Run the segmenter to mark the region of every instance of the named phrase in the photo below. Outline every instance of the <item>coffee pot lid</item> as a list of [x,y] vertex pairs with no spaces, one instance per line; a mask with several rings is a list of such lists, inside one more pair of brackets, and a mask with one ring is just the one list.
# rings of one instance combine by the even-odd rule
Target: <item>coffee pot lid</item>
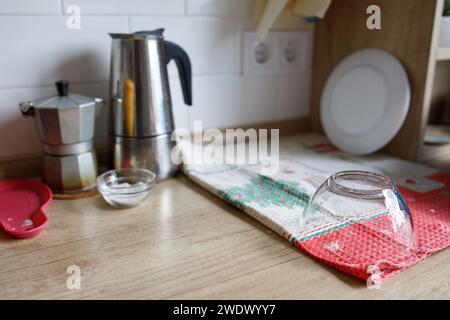
[[109,33],[110,36],[114,39],[140,39],[140,40],[148,38],[163,38],[163,36],[164,28],[160,28],[150,31],[139,31],[132,33]]
[[95,104],[95,100],[89,97],[84,96],[76,94],[69,94],[69,81],[65,80],[62,80],[55,82],[55,84],[57,89],[58,95],[50,97],[40,99],[36,101],[32,102],[33,107],[38,108],[52,109],[56,109],[79,108]]

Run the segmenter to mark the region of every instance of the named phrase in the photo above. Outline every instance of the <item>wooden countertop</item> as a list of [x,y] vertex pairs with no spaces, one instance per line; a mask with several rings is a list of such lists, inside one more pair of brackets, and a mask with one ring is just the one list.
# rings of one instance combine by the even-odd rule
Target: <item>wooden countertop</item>
[[[279,236],[248,216],[194,184],[186,176],[179,177],[157,184],[148,200],[141,206],[125,210],[112,209],[100,196],[75,200],[54,200],[47,211],[50,221],[48,227],[38,238],[29,240],[15,240],[0,232],[0,299],[25,298],[138,298],[161,299],[173,298],[186,299],[297,299],[333,298],[342,299],[399,298],[450,298],[450,250],[443,251],[383,283],[380,290],[369,290],[363,282],[329,268],[300,252]],[[78,265],[81,269],[81,290],[67,290],[66,283],[68,277],[67,268],[71,265]]]

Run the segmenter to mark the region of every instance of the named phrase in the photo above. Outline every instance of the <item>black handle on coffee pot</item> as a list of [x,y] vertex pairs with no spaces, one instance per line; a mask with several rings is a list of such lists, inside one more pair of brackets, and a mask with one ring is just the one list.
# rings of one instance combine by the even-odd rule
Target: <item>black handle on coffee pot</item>
[[185,50],[176,44],[165,40],[165,59],[167,65],[172,59],[175,61],[180,77],[181,85],[183,93],[184,98],[184,102],[188,105],[192,105],[192,84],[191,63],[188,55]]

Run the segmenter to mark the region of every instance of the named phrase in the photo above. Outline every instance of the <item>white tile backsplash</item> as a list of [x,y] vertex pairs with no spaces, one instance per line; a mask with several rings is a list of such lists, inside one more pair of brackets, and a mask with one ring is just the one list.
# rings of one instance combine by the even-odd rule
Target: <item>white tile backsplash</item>
[[306,117],[309,113],[310,83],[310,72],[306,72],[299,75],[292,75],[281,77],[277,80],[278,94],[276,105],[276,119],[281,120],[298,117]]
[[253,0],[191,0],[187,0],[187,15],[195,15],[206,16],[210,15],[215,16],[226,16],[245,17],[249,17],[251,14],[253,6]]
[[267,76],[263,77],[240,77],[240,98],[239,102],[241,113],[239,124],[258,123],[273,121],[275,117],[275,109],[274,107],[276,103],[277,93],[277,77],[273,76]]
[[185,0],[63,0],[64,8],[73,4],[80,6],[81,13],[101,15],[110,14],[121,15],[125,15],[129,14],[134,15],[185,15]]
[[[64,79],[71,81],[71,92],[107,99],[111,42],[108,32],[127,32],[164,27],[166,39],[175,42],[184,48],[191,57],[193,69],[193,107],[185,106],[174,62],[169,65],[170,82],[176,127],[192,129],[194,120],[203,120],[204,127],[228,127],[308,115],[310,71],[300,75],[243,77],[241,72],[242,58],[242,31],[254,29],[251,17],[253,0],[38,0],[0,1],[0,39],[2,46],[0,53],[0,158],[11,157],[40,152],[42,147],[35,131],[33,119],[22,116],[18,108],[18,102],[37,99],[55,94],[54,81]],[[96,122],[96,143],[107,143],[109,104],[97,107]],[[81,30],[70,30],[66,28],[67,17],[62,9],[70,4],[78,4],[81,10]],[[284,28],[291,30],[301,29],[302,24],[301,20],[297,24],[282,24]]]
[[2,73],[0,80],[0,87],[24,87],[48,85],[53,83],[57,79],[63,78],[77,83],[84,82],[104,81],[108,79],[109,75],[110,38],[107,32],[127,32],[127,19],[123,17],[82,17],[81,30],[70,30],[66,28],[66,18],[61,16],[40,17],[20,17],[14,16],[0,17],[0,38],[2,42],[2,48],[0,52],[0,69]]
[[228,76],[223,76],[209,77],[207,76],[194,78],[193,87],[194,91],[193,98],[193,106],[190,110],[190,124],[189,128],[192,129],[194,121],[203,121],[203,128],[213,128],[211,127],[221,128],[241,123],[242,112],[240,104],[240,83],[239,78],[232,75]]
[[60,0],[12,0],[2,0],[0,3],[0,15],[5,14],[9,14],[13,15],[18,14],[57,14],[61,13]]
[[0,157],[2,158],[16,155],[29,154],[40,152],[42,148],[35,130],[33,118],[29,117],[23,117],[19,109],[19,102],[23,102],[36,99],[35,98],[40,96],[44,97],[53,94],[52,88],[45,88],[6,89],[0,89],[0,108],[1,112],[0,121]]
[[193,121],[203,121],[203,128],[225,128],[229,126],[271,121],[275,116],[275,109],[277,85],[276,77],[246,77],[230,76],[212,77],[207,76],[203,77],[196,77],[193,84],[194,88],[193,102],[193,106],[190,110],[190,114],[189,118],[190,124],[188,128],[193,130]]
[[[236,32],[234,20],[229,18],[211,18],[197,17],[193,18],[187,17],[182,18],[178,17],[131,17],[131,27],[132,31],[149,30],[156,29],[161,27],[165,27],[165,38],[176,43],[185,49],[190,57],[194,75],[205,74],[214,74],[232,73],[236,71],[237,65],[235,53],[235,48],[238,36]],[[170,74],[174,75],[174,68],[170,67]]]

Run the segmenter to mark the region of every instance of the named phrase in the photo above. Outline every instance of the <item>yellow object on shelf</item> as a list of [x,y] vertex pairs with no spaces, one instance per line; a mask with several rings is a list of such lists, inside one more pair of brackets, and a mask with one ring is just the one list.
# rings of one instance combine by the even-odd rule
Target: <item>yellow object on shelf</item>
[[257,29],[256,33],[260,39],[264,39],[277,18],[289,1],[290,0],[269,0],[266,5],[260,19]]
[[273,26],[276,20],[289,3],[290,5],[289,10],[291,10],[294,14],[306,17],[314,17],[323,18],[330,5],[332,0],[255,0],[253,19],[258,24],[256,32],[260,39],[264,39],[272,26]]
[[254,0],[253,20],[254,23],[259,23],[264,12],[267,2],[267,0]]
[[295,14],[307,17],[314,17],[323,18],[330,5],[332,0],[296,0],[293,9]]

